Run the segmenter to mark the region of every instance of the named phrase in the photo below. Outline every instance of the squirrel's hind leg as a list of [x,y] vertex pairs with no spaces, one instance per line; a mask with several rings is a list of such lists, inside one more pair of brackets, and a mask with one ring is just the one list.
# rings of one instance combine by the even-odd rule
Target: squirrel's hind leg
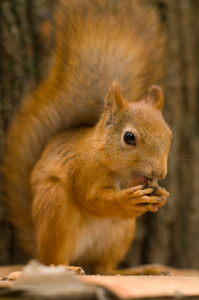
[[46,265],[61,265],[68,266],[72,256],[74,255],[76,247],[76,241],[78,240],[79,232],[78,220],[79,220],[78,212],[76,209],[68,199],[69,197],[65,190],[67,190],[59,180],[45,180],[45,182],[38,183],[37,187],[35,190],[32,211],[33,222],[34,224],[35,237],[37,248],[37,255],[39,260]]

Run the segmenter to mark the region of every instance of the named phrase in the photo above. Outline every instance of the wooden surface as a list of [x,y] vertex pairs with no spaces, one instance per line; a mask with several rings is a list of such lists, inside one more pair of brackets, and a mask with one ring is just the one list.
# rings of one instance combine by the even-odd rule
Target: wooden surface
[[199,296],[199,277],[192,276],[188,277],[176,276],[85,276],[81,278],[84,282],[105,287],[116,294],[122,299],[147,298],[155,297],[172,296],[178,298],[183,295],[184,296]]
[[25,266],[23,265],[14,265],[12,266],[0,266],[0,278],[6,276],[10,273],[12,272],[19,271]]
[[[79,280],[87,285],[102,287],[116,295],[121,299],[143,299],[141,298],[150,299],[159,299],[159,297],[174,297],[170,299],[178,298],[182,296],[199,296],[199,277],[191,275],[187,276],[118,276],[99,276],[101,275],[91,276],[87,275],[85,276],[79,276],[77,277]],[[18,266],[4,267],[0,267],[0,277],[3,277],[7,275],[11,272],[20,270],[22,266]],[[0,289],[14,285],[14,281],[0,281]],[[67,280],[65,285],[67,285]]]

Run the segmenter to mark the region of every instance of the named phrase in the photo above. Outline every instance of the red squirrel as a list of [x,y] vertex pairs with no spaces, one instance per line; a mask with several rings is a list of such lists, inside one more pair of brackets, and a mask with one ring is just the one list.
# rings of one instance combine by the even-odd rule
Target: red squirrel
[[6,140],[6,150],[3,158],[2,167],[4,178],[5,198],[9,219],[16,229],[16,233],[20,243],[23,248],[46,264],[73,264],[88,265],[93,273],[114,274],[118,263],[123,257],[133,239],[137,217],[147,211],[156,211],[165,204],[169,193],[157,185],[157,180],[166,176],[168,155],[171,142],[171,131],[162,117],[163,95],[161,88],[153,84],[161,84],[164,73],[165,36],[154,7],[142,1],[90,0],[62,1],[56,15],[57,33],[55,52],[52,66],[47,77],[34,92],[25,98],[9,129]]

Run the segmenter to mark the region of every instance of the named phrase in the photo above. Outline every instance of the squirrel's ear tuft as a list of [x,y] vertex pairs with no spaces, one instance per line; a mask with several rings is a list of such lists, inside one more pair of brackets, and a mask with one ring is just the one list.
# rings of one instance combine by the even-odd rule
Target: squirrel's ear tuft
[[105,106],[108,110],[111,109],[113,111],[119,109],[123,109],[125,105],[125,101],[122,96],[119,85],[118,81],[114,81],[116,82],[112,82],[111,87],[110,87],[108,92],[106,96],[105,102]]
[[110,125],[118,111],[119,110],[124,109],[125,105],[126,107],[126,102],[123,98],[120,90],[118,81],[114,81],[116,82],[112,82],[111,87],[110,87],[105,99],[105,109],[106,125]]
[[164,101],[164,97],[162,89],[158,86],[154,85],[152,85],[149,90],[147,101],[150,104],[156,108],[160,110],[162,110]]

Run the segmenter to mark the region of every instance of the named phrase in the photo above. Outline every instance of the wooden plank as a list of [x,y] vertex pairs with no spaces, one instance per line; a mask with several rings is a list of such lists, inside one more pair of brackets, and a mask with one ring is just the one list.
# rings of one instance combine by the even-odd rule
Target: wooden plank
[[199,296],[199,277],[193,276],[186,277],[184,276],[85,276],[81,278],[83,282],[100,286],[104,287],[116,294],[122,299],[148,298],[159,297],[166,297],[170,296],[178,298],[181,296]]
[[[95,275],[97,276],[89,275],[84,276],[78,276],[79,280],[88,285],[88,290],[90,285],[95,286],[99,286],[108,290],[112,293],[118,296],[119,299],[127,300],[140,299],[164,299],[170,297],[172,297],[168,299],[174,299],[182,297],[199,297],[199,277],[191,275],[187,276],[105,276]],[[0,267],[0,277],[3,277],[7,275],[11,272],[20,270],[24,266],[19,265],[17,266]],[[14,284],[14,281],[0,281],[0,289],[7,288]],[[64,284],[64,286],[67,285],[67,280]],[[42,276],[41,278],[41,284],[42,282]]]

